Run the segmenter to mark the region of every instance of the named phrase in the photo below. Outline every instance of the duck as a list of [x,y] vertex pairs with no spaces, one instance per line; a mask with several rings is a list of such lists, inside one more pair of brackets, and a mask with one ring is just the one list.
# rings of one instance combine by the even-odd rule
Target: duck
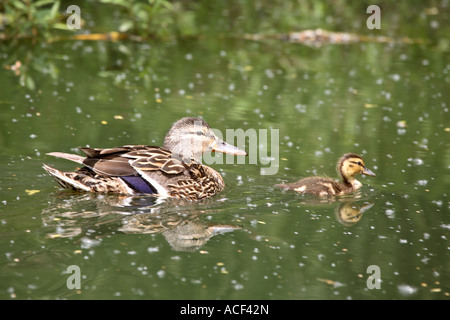
[[325,177],[320,177],[316,176],[303,178],[296,182],[284,184],[276,184],[275,186],[284,190],[292,190],[304,194],[312,194],[321,197],[345,195],[353,192],[362,187],[362,183],[355,178],[355,175],[362,174],[370,176],[377,176],[371,170],[366,167],[363,158],[359,155],[355,153],[346,153],[337,161],[336,170],[342,179],[342,182],[338,182],[333,179]]
[[166,197],[184,199],[193,201],[211,197],[221,192],[226,187],[223,178],[217,171],[201,163],[202,155],[206,152],[219,152],[234,155],[247,155],[246,152],[218,138],[207,122],[200,118],[192,117],[185,117],[175,122],[167,133],[162,147],[146,145],[127,145],[110,148],[99,148],[83,147],[79,149],[84,155],[71,154],[62,152],[51,152],[46,155],[73,161],[84,166],[74,171],[63,172],[43,163],[43,168],[62,188],[98,193],[113,193],[127,195],[151,194]]

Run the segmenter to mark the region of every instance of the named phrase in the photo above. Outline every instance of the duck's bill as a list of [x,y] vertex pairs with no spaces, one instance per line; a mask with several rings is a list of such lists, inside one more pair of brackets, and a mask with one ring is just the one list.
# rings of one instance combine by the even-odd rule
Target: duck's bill
[[208,229],[211,232],[212,236],[234,231],[234,230],[241,229],[241,227],[234,226],[230,225],[215,225],[208,227]]
[[363,213],[371,208],[374,204],[375,203],[370,203],[366,204],[360,207],[360,212]]
[[362,174],[370,176],[376,176],[375,173],[373,173],[370,169],[366,168],[364,168],[364,172],[363,170]]
[[246,156],[247,154],[246,152],[232,145],[220,140],[216,141],[213,142],[212,149],[213,151],[218,152],[234,155],[241,155]]

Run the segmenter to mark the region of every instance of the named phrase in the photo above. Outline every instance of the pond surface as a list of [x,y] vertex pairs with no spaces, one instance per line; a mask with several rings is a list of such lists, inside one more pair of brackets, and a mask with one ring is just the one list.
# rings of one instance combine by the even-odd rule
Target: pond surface
[[[32,63],[23,87],[14,71],[1,68],[0,141],[0,299],[450,299],[449,212],[450,125],[449,110],[450,63],[448,51],[420,44],[364,43],[311,47],[272,40],[262,42],[227,39],[221,41],[193,40],[170,43],[97,42],[67,41],[10,51],[3,47],[1,54],[6,65],[25,55]],[[77,165],[45,155],[51,151],[76,152],[77,146],[108,147],[130,144],[162,145],[164,136],[173,122],[185,116],[200,116],[226,137],[227,129],[255,130],[258,146],[243,164],[234,159],[211,165],[223,174],[227,187],[221,194],[197,203],[141,197],[130,198],[112,195],[92,195],[60,189],[42,168],[42,162],[68,171]],[[364,187],[354,194],[325,201],[273,188],[274,183],[292,182],[309,175],[324,175],[337,178],[335,163],[346,152],[360,153],[376,177],[360,177]],[[71,266],[78,266],[81,276],[80,289],[70,287]],[[255,146],[248,139],[244,147],[248,151]]]

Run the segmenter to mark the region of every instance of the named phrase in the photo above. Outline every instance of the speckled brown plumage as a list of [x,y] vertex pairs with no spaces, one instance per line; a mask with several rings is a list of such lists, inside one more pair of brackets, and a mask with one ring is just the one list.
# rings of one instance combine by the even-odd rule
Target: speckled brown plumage
[[42,167],[64,188],[94,192],[109,193],[132,194],[146,193],[192,200],[199,200],[216,194],[222,191],[225,186],[222,176],[213,169],[200,163],[200,159],[203,152],[210,150],[238,155],[245,155],[246,153],[220,140],[212,131],[208,124],[199,118],[183,118],[174,124],[166,136],[164,146],[159,147],[144,145],[129,145],[107,149],[95,148],[80,148],[86,157],[58,152],[49,153],[49,155],[73,161],[85,166],[76,171],[63,172],[46,165]]

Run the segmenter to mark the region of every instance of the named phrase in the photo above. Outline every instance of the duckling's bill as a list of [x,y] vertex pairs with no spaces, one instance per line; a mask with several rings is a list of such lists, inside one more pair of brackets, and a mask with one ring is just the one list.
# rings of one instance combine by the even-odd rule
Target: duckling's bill
[[366,167],[364,167],[364,172],[363,170],[362,174],[370,176],[376,176],[376,174],[371,171],[371,170]]

